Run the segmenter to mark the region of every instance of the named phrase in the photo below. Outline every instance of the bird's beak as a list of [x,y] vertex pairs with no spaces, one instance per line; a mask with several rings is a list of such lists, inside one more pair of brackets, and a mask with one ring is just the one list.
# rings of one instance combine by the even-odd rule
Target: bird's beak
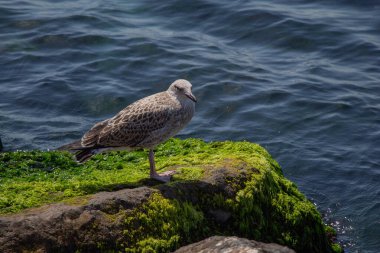
[[190,92],[189,93],[187,92],[184,94],[190,99],[195,102],[197,102],[197,101],[194,95]]

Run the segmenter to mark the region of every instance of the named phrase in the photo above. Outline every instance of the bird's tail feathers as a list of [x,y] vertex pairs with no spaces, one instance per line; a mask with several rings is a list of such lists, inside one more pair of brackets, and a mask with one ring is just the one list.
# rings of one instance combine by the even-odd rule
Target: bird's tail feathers
[[77,149],[76,153],[75,151],[75,156],[76,160],[80,163],[83,163],[90,159],[90,158],[97,153],[91,148],[80,148],[82,149]]
[[97,147],[85,147],[81,146],[81,140],[78,140],[73,142],[62,146],[57,149],[58,150],[64,151],[68,151],[74,154],[76,161],[78,161],[80,163],[84,163],[94,155],[96,154]]

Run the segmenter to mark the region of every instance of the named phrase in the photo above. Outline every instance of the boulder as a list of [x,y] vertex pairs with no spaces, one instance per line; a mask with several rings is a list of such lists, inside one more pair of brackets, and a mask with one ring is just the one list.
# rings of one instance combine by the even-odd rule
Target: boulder
[[123,238],[122,215],[115,216],[115,221],[111,218],[113,214],[130,209],[134,208],[147,200],[155,190],[145,187],[140,187],[135,189],[126,189],[114,192],[102,192],[89,197],[86,204],[82,205],[70,205],[62,203],[53,204],[34,209],[31,209],[19,214],[0,217],[0,252],[6,253],[21,252],[77,252],[77,248],[85,252],[101,252],[100,244],[116,245],[117,241]]
[[264,243],[246,239],[245,238],[231,237],[218,236],[214,236],[198,242],[182,247],[173,253],[187,253],[191,252],[196,253],[219,253],[223,252],[238,253],[295,253],[295,251],[286,247],[273,243]]
[[[320,215],[313,204],[299,191],[295,185],[284,177],[281,169],[265,149],[256,144],[245,142],[216,142],[208,143],[195,139],[181,140],[173,139],[158,147],[156,154],[157,167],[178,172],[170,183],[164,184],[148,179],[147,157],[145,152],[117,152],[96,156],[84,165],[73,163],[69,153],[40,151],[0,153],[0,175],[3,179],[0,188],[0,252],[173,252],[181,247],[215,235],[237,236],[259,241],[275,243],[286,246],[298,252],[337,252],[340,248],[327,237],[333,233],[323,223]],[[227,245],[237,245],[236,239],[223,239],[220,243]],[[256,243],[241,239],[239,244],[249,246]]]

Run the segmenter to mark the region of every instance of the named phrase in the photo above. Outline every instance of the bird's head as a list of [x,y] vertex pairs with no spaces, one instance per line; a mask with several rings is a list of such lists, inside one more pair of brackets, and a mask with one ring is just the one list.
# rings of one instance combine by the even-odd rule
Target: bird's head
[[179,98],[185,99],[189,99],[193,101],[193,102],[197,102],[196,98],[195,97],[192,93],[192,86],[190,82],[186,80],[182,79],[178,79],[171,84],[168,90],[168,91],[174,95]]

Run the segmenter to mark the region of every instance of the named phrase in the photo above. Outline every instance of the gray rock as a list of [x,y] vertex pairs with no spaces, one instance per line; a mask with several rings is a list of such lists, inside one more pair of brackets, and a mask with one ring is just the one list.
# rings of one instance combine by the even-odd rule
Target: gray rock
[[75,252],[79,248],[83,248],[85,252],[100,252],[96,245],[99,241],[112,246],[118,239],[122,237],[123,229],[120,225],[123,222],[116,219],[118,217],[110,218],[121,209],[126,210],[131,209],[145,202],[155,190],[147,187],[140,187],[133,189],[126,189],[115,192],[102,192],[92,195],[85,205],[70,205],[62,203],[49,205],[39,208],[35,208],[19,214],[0,217],[0,252],[4,253],[23,252]]
[[[157,185],[155,180],[144,180],[143,185],[150,185],[131,189],[124,189],[112,192],[102,192],[89,196],[84,196],[66,203],[51,204],[38,208],[29,209],[17,214],[7,215],[0,215],[0,253],[22,252],[49,253],[102,252],[123,251],[124,243],[128,243],[125,236],[140,223],[131,223],[126,227],[126,216],[131,215],[136,215],[135,211],[148,201],[153,193],[158,193],[167,199],[173,199],[177,201],[198,204],[213,196],[223,196],[227,198],[234,197],[244,183],[251,178],[253,173],[257,173],[257,169],[243,165],[235,167],[226,165],[222,167],[208,168],[206,177],[198,181],[181,181]],[[210,237],[209,239],[181,248],[176,252],[214,252],[231,253],[235,252],[262,253],[295,253],[291,249],[275,244],[267,244],[234,237]],[[206,204],[202,210],[204,217],[221,231],[231,232],[231,227],[233,220],[232,210]],[[332,252],[318,249],[307,251],[300,249],[299,252]],[[191,238],[192,241],[205,238],[201,236]]]
[[[250,175],[246,167],[233,168],[227,167],[210,169],[208,177],[201,181],[191,182],[181,182],[177,184],[163,184],[150,187],[145,186],[132,189],[125,189],[113,192],[100,192],[71,204],[61,203],[47,205],[39,208],[30,209],[17,214],[0,216],[0,253],[33,252],[43,253],[52,252],[56,253],[63,252],[101,252],[105,249],[114,249],[117,243],[123,240],[125,214],[146,202],[153,193],[158,192],[167,198],[196,203],[202,201],[198,198],[207,193],[218,193],[224,196],[235,196],[237,189],[232,188],[229,184],[232,178],[236,178],[236,184],[240,184],[248,179]],[[222,223],[228,220],[231,214],[221,209],[209,211],[213,218]],[[252,167],[251,174],[256,170]]]
[[175,253],[190,253],[188,252],[197,253],[295,253],[295,251],[287,247],[272,243],[264,243],[246,239],[244,238],[232,237],[214,236],[201,241],[179,248]]

